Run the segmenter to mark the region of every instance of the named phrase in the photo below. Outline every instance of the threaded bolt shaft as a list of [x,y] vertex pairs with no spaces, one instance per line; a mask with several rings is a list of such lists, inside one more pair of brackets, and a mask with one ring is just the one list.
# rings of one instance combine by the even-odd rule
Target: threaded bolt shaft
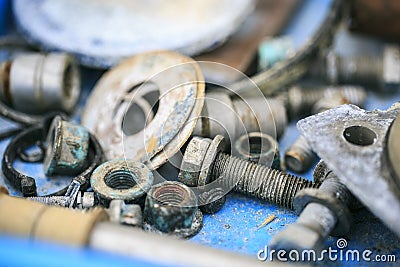
[[[316,250],[320,249],[328,235],[332,233],[335,228],[343,227],[346,231],[346,227],[342,226],[338,226],[340,221],[344,219],[339,216],[346,216],[343,214],[338,214],[336,210],[330,208],[332,204],[326,205],[320,201],[315,202],[311,201],[304,208],[300,214],[298,219],[295,223],[290,225],[284,230],[275,236],[269,245],[275,249],[293,250],[291,249],[303,250],[312,249]],[[334,196],[338,201],[336,205],[340,205],[342,210],[348,209],[353,199],[352,195],[345,185],[340,182],[336,175],[331,172],[327,172],[318,190],[319,194],[324,194],[327,196]],[[311,192],[307,194],[310,197]],[[324,197],[325,201],[330,201],[325,198]]]
[[290,88],[286,95],[286,101],[288,108],[290,118],[294,118],[303,115],[311,113],[312,109],[317,102],[321,99],[326,98],[330,98],[336,94],[340,94],[349,101],[348,102],[358,106],[363,106],[366,99],[366,91],[362,87],[358,86],[331,86],[319,88],[303,88],[296,86]]
[[211,175],[213,180],[223,177],[222,181],[223,185],[231,188],[233,187],[236,192],[247,194],[288,208],[293,208],[293,201],[296,193],[304,188],[313,187],[318,187],[318,184],[314,183],[303,178],[300,178],[287,173],[269,168],[265,166],[231,156],[220,152],[217,156],[212,169]]
[[48,205],[55,206],[67,207],[69,205],[70,199],[69,197],[63,196],[51,196],[49,197],[28,197],[27,199],[32,201]]
[[317,155],[315,154],[305,138],[303,136],[299,136],[287,150],[285,153],[285,162],[288,169],[297,173],[302,173],[308,170],[313,164],[317,159]]

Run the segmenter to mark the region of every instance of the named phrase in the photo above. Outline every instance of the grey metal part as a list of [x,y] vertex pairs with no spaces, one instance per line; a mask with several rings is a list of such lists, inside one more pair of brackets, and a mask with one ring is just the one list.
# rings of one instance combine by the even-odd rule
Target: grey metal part
[[[59,53],[52,53],[47,55],[43,54],[30,54],[17,56],[12,62],[9,77],[10,104],[16,109],[22,111],[36,114],[51,110],[61,110],[69,112],[74,108],[78,100],[80,92],[80,84],[79,71],[71,56]],[[6,97],[0,93],[0,99]]]
[[311,148],[306,140],[303,136],[299,136],[291,145],[285,152],[285,162],[287,169],[288,169],[297,173],[302,173],[310,169],[314,163],[317,159],[316,155]]
[[[109,223],[99,223],[95,225],[90,237],[89,246],[92,248],[124,255],[163,264],[169,264],[175,266],[207,266],[222,267],[229,266],[233,267],[252,266],[287,266],[289,265],[273,261],[269,262],[264,262],[258,261],[256,257],[251,257],[203,246],[189,242],[151,233],[147,233],[135,228],[119,226]],[[295,266],[302,266],[300,263]]]
[[207,112],[202,114],[202,118],[198,120],[197,124],[193,132],[194,135],[213,138],[218,135],[223,135],[226,140],[233,142],[242,135],[251,132],[260,132],[268,134],[275,138],[279,138],[285,131],[287,124],[286,108],[282,100],[277,98],[266,98],[258,96],[254,96],[243,98],[231,98],[226,91],[216,92],[207,92],[205,99],[204,108]]
[[102,204],[107,207],[112,199],[117,199],[132,202],[137,202],[140,198],[144,196],[151,187],[154,181],[154,177],[151,171],[143,164],[137,161],[122,159],[115,159],[106,162],[97,167],[94,171],[90,179],[90,183],[93,190],[96,194]]
[[[400,217],[400,190],[397,184],[393,180],[389,172],[389,164],[385,155],[387,133],[393,121],[400,113],[400,109],[393,109],[389,111],[365,111],[353,105],[344,105],[337,108],[309,117],[298,122],[297,126],[308,141],[314,150],[325,162],[354,195],[393,231],[400,237],[400,225],[398,221]],[[344,131],[351,126],[358,126],[365,127],[373,132],[376,137],[371,140],[373,144],[361,146],[350,143],[344,136]]]
[[[33,1],[19,0],[13,2],[13,8],[16,24],[28,42],[49,50],[67,51],[75,55],[86,66],[101,68],[109,68],[128,56],[148,51],[161,50],[174,50],[189,55],[197,54],[204,50],[213,48],[221,44],[229,37],[254,9],[255,1],[251,0],[199,1],[171,1],[167,2],[158,0],[149,2],[145,5],[138,1],[72,1],[68,0],[58,1]],[[98,31],[98,25],[102,25],[102,31]],[[31,15],[26,16],[27,12]]]
[[234,150],[232,154],[233,156],[237,156],[242,159],[252,161],[259,164],[263,164],[269,167],[280,170],[280,161],[279,146],[276,140],[271,136],[267,134],[259,132],[251,132],[241,136],[235,141]]
[[107,209],[110,219],[111,222],[125,225],[141,227],[143,223],[142,211],[140,206],[135,204],[125,204],[123,200],[117,200],[117,199],[111,201],[108,209]]

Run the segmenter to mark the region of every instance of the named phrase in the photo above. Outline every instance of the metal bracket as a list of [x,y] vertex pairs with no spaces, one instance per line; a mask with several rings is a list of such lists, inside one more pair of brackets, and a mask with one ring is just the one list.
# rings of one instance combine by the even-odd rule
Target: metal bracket
[[297,126],[314,150],[326,163],[355,196],[378,217],[393,231],[400,237],[400,225],[398,221],[400,217],[400,188],[391,174],[392,170],[387,155],[387,137],[391,126],[396,117],[400,115],[400,109],[365,111],[353,105],[344,105],[304,119],[298,122]]

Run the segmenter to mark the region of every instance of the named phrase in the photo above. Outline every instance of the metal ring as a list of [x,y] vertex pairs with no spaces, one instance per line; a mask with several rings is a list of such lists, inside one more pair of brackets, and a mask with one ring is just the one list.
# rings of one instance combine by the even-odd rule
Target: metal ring
[[[22,193],[24,197],[37,196],[36,183],[34,178],[23,174],[16,170],[13,166],[13,164],[18,155],[18,152],[28,147],[36,144],[36,143],[44,140],[45,132],[45,128],[44,123],[39,126],[29,128],[15,136],[8,145],[4,153],[2,164],[2,171],[6,179],[17,189]],[[82,189],[88,188],[89,184],[88,180],[91,174],[94,170],[103,160],[103,153],[101,147],[96,138],[96,137],[90,134],[90,139],[88,161],[90,164],[84,171],[73,179],[74,180],[82,184]],[[67,192],[68,186],[58,191],[48,196],[63,195]]]
[[108,206],[110,201],[114,199],[119,199],[127,201],[134,202],[141,198],[152,186],[154,179],[152,172],[142,163],[130,160],[120,159],[115,159],[106,162],[97,167],[91,176],[90,183],[93,190],[103,202],[104,206]]
[[[203,107],[205,86],[204,79],[199,66],[194,60],[175,52],[167,51],[158,51],[138,55],[128,59],[105,74],[96,85],[89,98],[82,116],[82,124],[98,136],[108,159],[119,158],[127,158],[137,161],[146,162],[150,169],[155,169],[164,163],[178,151],[191,135]],[[116,117],[124,115],[117,112],[121,103],[126,100],[126,94],[132,95],[132,103],[135,103],[135,99],[155,90],[148,84],[155,84],[159,89],[160,94],[158,110],[153,119],[140,131],[131,135],[124,134],[121,130],[121,119]]]

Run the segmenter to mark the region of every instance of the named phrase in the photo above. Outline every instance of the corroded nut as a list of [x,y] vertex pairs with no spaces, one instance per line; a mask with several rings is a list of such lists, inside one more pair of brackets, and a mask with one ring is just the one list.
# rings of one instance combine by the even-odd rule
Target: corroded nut
[[210,182],[211,178],[211,170],[216,158],[219,153],[224,151],[225,147],[225,140],[223,136],[222,135],[218,135],[216,136],[215,136],[208,148],[206,153],[203,159],[201,167],[201,171],[200,171],[197,184],[200,186],[204,186]]
[[178,178],[183,184],[190,186],[197,186],[200,174],[202,170],[202,165],[212,140],[207,138],[193,137],[189,143],[185,151],[182,161]]
[[[191,229],[193,223],[195,219],[195,216],[198,211],[197,203],[197,199],[193,191],[189,187],[179,182],[167,181],[153,186],[149,192],[145,202],[144,215],[144,220],[149,224],[158,230],[164,233],[171,233],[178,232],[182,229]],[[196,229],[196,232],[192,232],[190,235],[197,233],[200,229]]]
[[110,201],[114,199],[121,199],[128,203],[133,203],[138,201],[152,186],[154,178],[152,172],[142,163],[130,160],[120,159],[114,159],[106,162],[96,168],[91,177],[90,182],[94,192],[96,193],[100,201],[103,205],[108,206]]
[[235,155],[237,155],[242,159],[251,161],[271,167],[280,170],[280,157],[278,145],[277,141],[271,136],[267,134],[260,132],[250,132],[252,133],[245,134],[239,137],[235,142]]
[[60,116],[56,116],[53,120],[49,129],[50,129],[47,138],[47,143],[48,145],[46,151],[43,165],[45,174],[49,176],[56,174],[65,174],[72,175],[77,174],[83,171],[87,162],[87,158],[89,146],[89,134],[85,127],[62,120]]

